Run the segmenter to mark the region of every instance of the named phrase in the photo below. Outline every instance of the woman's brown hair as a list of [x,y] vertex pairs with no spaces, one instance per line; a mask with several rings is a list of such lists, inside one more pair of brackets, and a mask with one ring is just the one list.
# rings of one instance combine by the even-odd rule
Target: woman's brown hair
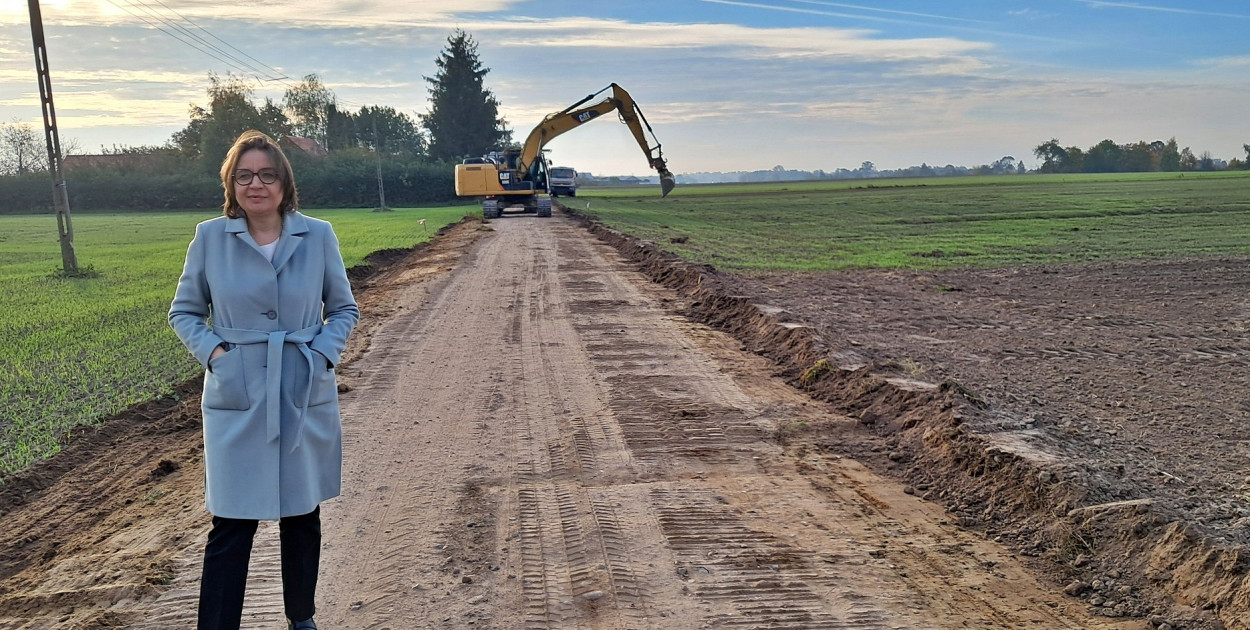
[[282,187],[283,198],[279,208],[280,214],[294,212],[298,207],[298,197],[294,180],[293,171],[287,158],[277,143],[269,136],[257,130],[249,130],[241,134],[227,153],[220,172],[224,189],[225,199],[223,206],[223,215],[232,218],[244,217],[245,213],[238,204],[233,178],[237,163],[246,151],[258,149],[267,153],[279,177]]

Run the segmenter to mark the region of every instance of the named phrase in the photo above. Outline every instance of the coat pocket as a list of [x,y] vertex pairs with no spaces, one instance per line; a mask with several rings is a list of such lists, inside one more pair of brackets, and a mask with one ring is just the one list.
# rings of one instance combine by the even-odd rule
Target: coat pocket
[[242,349],[237,347],[214,359],[209,360],[209,370],[206,372],[202,400],[204,406],[208,408],[227,410],[246,410],[250,408]]
[[337,401],[337,386],[335,372],[329,365],[328,359],[319,353],[313,352],[314,358],[313,367],[314,371],[308,405],[310,407]]

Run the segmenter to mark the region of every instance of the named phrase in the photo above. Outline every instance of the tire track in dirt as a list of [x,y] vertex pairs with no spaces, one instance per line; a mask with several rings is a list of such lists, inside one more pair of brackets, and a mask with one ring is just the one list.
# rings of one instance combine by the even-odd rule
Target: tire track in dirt
[[569,460],[555,422],[572,414],[554,379],[570,374],[574,370],[546,344],[566,344],[569,338],[553,329],[554,308],[559,306],[559,287],[550,283],[550,239],[545,239],[531,244],[533,256],[527,256],[514,278],[517,287],[515,308],[516,319],[512,368],[507,377],[515,402],[514,430],[518,438],[518,475],[509,483],[508,494],[516,493],[520,504],[519,531],[521,584],[525,610],[522,627],[529,629],[577,627],[576,590],[593,589],[597,580],[588,561],[586,546],[578,514],[577,486],[569,482],[569,476],[577,472],[576,459]]
[[639,516],[651,520],[669,554],[666,562],[676,569],[664,578],[670,591],[699,599],[704,610],[697,627],[730,628],[887,628],[887,613],[869,601],[831,606],[818,592],[832,592],[832,575],[805,553],[795,553],[786,542],[747,526],[725,504],[728,500],[704,483],[710,479],[740,479],[763,474],[759,460],[778,456],[777,447],[764,441],[773,429],[757,406],[705,356],[698,352],[671,317],[655,309],[643,295],[622,284],[610,293],[629,295],[623,302],[593,297],[572,301],[573,310],[583,316],[576,322],[609,393],[613,414],[634,457],[640,462],[640,477],[653,478],[642,498],[648,510]]
[[[495,325],[500,306],[492,292],[447,290],[484,267],[499,268],[498,251],[485,249],[431,290],[429,301],[418,291],[394,320],[375,334],[372,347],[388,349],[376,363],[367,355],[354,366],[358,384],[345,401],[345,488],[358,487],[327,506],[326,533],[321,610],[317,618],[334,627],[367,628],[404,627],[403,620],[439,613],[433,590],[453,585],[481,568],[464,564],[465,532],[470,539],[489,530],[489,514],[473,510],[484,467],[482,448],[502,450],[494,420],[505,404],[502,393],[503,367],[494,362],[512,328]],[[475,316],[482,326],[468,332],[450,323],[472,321]]]

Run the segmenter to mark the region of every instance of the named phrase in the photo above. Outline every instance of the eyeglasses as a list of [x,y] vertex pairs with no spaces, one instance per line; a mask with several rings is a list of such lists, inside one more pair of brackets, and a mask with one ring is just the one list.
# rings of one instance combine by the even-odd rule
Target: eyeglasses
[[234,171],[233,180],[237,185],[246,186],[251,184],[254,177],[258,177],[263,184],[272,184],[279,180],[278,172],[271,170],[262,170],[258,172],[254,172],[244,169]]

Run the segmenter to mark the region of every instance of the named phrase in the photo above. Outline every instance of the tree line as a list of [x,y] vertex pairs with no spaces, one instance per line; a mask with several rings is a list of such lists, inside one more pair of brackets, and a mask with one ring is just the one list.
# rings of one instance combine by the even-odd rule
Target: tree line
[[[434,76],[424,76],[430,96],[430,110],[414,117],[385,105],[365,105],[354,110],[344,107],[334,93],[313,73],[285,91],[280,102],[267,97],[259,103],[250,84],[239,76],[209,74],[206,104],[189,106],[189,123],[160,145],[103,148],[101,156],[81,156],[71,142],[65,149],[67,185],[72,210],[209,208],[221,204],[220,164],[233,140],[244,131],[255,128],[283,141],[296,173],[301,204],[307,207],[377,207],[379,170],[388,205],[416,205],[454,200],[453,164],[464,158],[503,149],[512,139],[505,120],[499,115],[499,101],[484,84],[489,69],[482,65],[474,39],[464,31],[455,30],[436,59]],[[48,211],[52,202],[43,135],[24,122],[0,124],[0,213]]]
[[1085,150],[1075,146],[1063,147],[1055,138],[1036,146],[1033,154],[1042,162],[1037,171],[1044,173],[1102,173],[1125,172],[1167,172],[1233,170],[1245,170],[1250,168],[1250,144],[1243,144],[1247,159],[1234,158],[1226,162],[1212,156],[1208,151],[1196,156],[1189,147],[1180,148],[1174,137],[1165,142],[1157,140],[1151,142],[1141,141],[1129,144],[1118,144],[1108,138]]
[[679,183],[755,182],[920,177],[948,177],[1045,173],[1177,172],[1192,171],[1250,170],[1250,144],[1244,144],[1245,159],[1234,158],[1227,161],[1213,157],[1208,151],[1196,156],[1189,147],[1181,148],[1173,137],[1167,141],[1139,142],[1119,146],[1111,140],[1104,140],[1086,150],[1073,146],[1064,148],[1056,138],[1043,143],[1034,149],[1034,154],[1041,162],[1037,169],[1029,170],[1023,162],[1010,155],[1001,157],[993,162],[972,167],[950,165],[932,166],[925,163],[898,169],[879,170],[873,162],[865,161],[856,169],[839,168],[833,171],[816,170],[812,171],[786,169],[779,165],[767,170],[744,172],[685,173],[677,177]]

